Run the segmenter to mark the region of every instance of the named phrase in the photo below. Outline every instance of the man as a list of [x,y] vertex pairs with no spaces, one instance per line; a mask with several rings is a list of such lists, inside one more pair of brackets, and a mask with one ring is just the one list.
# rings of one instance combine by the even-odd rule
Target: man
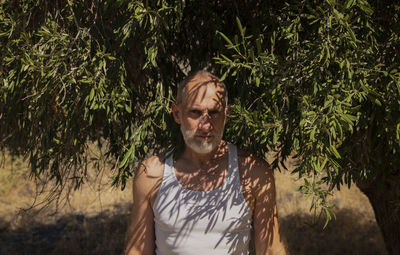
[[227,92],[224,84],[215,76],[205,71],[200,71],[185,79],[178,88],[177,103],[172,105],[173,117],[180,126],[185,144],[182,152],[167,153],[166,156],[153,156],[142,163],[135,176],[133,186],[133,206],[130,225],[128,229],[125,252],[130,255],[137,254],[145,255],[149,254],[248,254],[250,250],[250,239],[254,244],[255,254],[286,254],[278,229],[278,224],[273,173],[266,162],[238,149],[233,145],[222,140],[223,131],[230,110],[227,104]]

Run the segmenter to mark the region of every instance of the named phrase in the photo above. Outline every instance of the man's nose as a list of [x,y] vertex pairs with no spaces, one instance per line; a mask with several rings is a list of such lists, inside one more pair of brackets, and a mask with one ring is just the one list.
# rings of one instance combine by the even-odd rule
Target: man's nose
[[211,122],[211,118],[209,114],[207,113],[205,113],[201,118],[199,125],[199,128],[204,131],[210,131],[212,127]]

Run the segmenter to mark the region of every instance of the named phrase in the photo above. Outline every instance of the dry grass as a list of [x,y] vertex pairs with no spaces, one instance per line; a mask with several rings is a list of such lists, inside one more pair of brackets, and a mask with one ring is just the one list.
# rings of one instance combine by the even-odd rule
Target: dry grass
[[[26,211],[19,209],[29,207],[32,203],[35,193],[35,187],[33,181],[27,179],[27,166],[19,159],[13,159],[5,157],[5,162],[0,168],[0,254],[101,254],[122,254],[123,241],[128,219],[129,209],[131,205],[131,188],[129,184],[123,192],[109,187],[110,176],[106,174],[100,178],[93,180],[81,189],[70,194],[68,202],[56,211],[54,205],[41,210],[33,209]],[[335,194],[332,201],[336,204],[335,210],[337,219],[330,222],[327,227],[323,230],[323,218],[312,225],[313,216],[309,212],[309,201],[305,200],[299,192],[295,191],[299,184],[294,177],[286,172],[280,173],[276,171],[275,175],[277,190],[277,200],[280,217],[281,230],[287,241],[287,245],[291,254],[325,254],[329,255],[338,254],[386,254],[382,238],[375,221],[372,209],[366,197],[354,186],[350,189],[345,188]]]
[[332,200],[335,205],[334,211],[336,215],[336,220],[332,220],[325,229],[323,227],[325,223],[324,218],[320,218],[314,221],[314,217],[309,211],[310,202],[303,198],[301,194],[295,190],[300,183],[296,184],[295,178],[289,174],[276,172],[275,174],[277,189],[277,201],[280,218],[281,230],[287,241],[288,248],[292,254],[327,254],[331,255],[338,254],[361,254],[365,255],[370,254],[387,254],[381,234],[375,220],[372,208],[366,196],[360,192],[358,188],[354,185],[349,189],[345,186],[340,192],[336,192]]

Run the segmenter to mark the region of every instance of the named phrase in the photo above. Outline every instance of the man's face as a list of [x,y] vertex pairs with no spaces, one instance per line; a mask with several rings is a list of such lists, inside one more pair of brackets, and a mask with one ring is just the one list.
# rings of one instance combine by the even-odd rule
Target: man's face
[[176,122],[181,125],[181,131],[185,141],[185,144],[194,151],[201,154],[206,154],[212,152],[219,144],[222,138],[226,117],[226,112],[224,98],[224,88],[221,83],[210,76],[201,75],[203,76],[196,76],[186,85],[186,89],[182,95],[182,101],[180,105],[173,108]]

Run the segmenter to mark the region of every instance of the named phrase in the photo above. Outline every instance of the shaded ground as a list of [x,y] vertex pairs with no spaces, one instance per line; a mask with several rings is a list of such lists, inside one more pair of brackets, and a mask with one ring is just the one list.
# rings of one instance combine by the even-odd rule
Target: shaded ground
[[[128,219],[128,204],[120,208],[123,213],[108,212],[90,217],[81,214],[73,215],[65,215],[52,224],[43,224],[38,223],[12,230],[3,224],[0,236],[0,254],[9,255],[33,254],[31,255],[53,254],[122,254],[124,235]],[[298,214],[282,216],[280,220],[282,232],[286,238],[288,247],[291,254],[307,254],[311,255],[324,254],[365,254],[385,254],[376,226],[373,222],[369,223],[355,216],[357,212],[345,209],[337,212],[337,220],[331,222],[324,230],[322,220],[314,225],[307,224],[312,222],[312,216]]]
[[[25,212],[18,209],[29,207],[32,203],[35,189],[31,181],[26,179],[27,170],[23,170],[21,163],[7,163],[13,167],[4,168],[0,167],[0,255],[39,255],[55,254],[59,255],[68,254],[122,254],[124,237],[128,222],[128,216],[132,198],[130,185],[123,191],[110,188],[110,178],[105,175],[104,179],[97,180],[70,194],[67,205],[54,213],[54,208],[40,211],[30,210]],[[322,254],[327,255],[346,254],[353,255],[386,254],[382,237],[375,220],[373,212],[367,198],[354,186],[350,189],[344,188],[333,197],[331,201],[335,204],[336,220],[332,220],[324,230],[323,218],[312,225],[313,217],[309,212],[310,202],[295,190],[301,184],[291,175],[286,172],[275,172],[277,192],[277,202],[280,219],[281,231],[287,242],[287,246],[291,255],[311,255]]]
[[64,254],[122,254],[123,250],[123,244],[128,218],[128,208],[121,208],[121,214],[116,213],[106,212],[95,216],[89,217],[81,214],[73,215],[64,215],[55,222],[51,224],[35,223],[30,226],[26,226],[12,230],[8,227],[4,228],[4,224],[0,236],[0,254],[9,255],[23,255]]
[[346,209],[336,212],[337,219],[329,223],[325,229],[323,229],[324,221],[320,220],[317,224],[312,225],[313,217],[309,215],[303,215],[299,214],[289,215],[281,218],[280,222],[282,231],[287,240],[287,244],[290,254],[306,254],[315,255],[319,254],[340,255],[359,255],[357,254],[369,255],[386,254],[380,234],[379,230],[374,222],[367,222],[363,219],[356,216],[359,213]]

